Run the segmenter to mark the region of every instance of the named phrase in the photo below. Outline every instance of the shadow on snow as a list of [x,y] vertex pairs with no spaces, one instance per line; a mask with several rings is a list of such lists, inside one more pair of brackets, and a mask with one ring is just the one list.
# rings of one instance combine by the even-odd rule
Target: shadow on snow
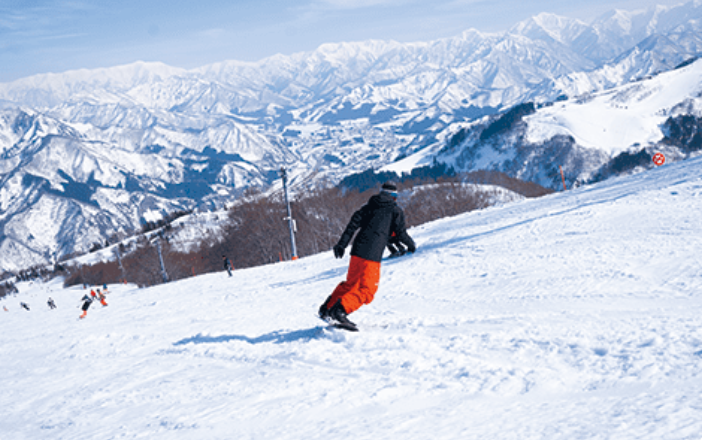
[[174,343],[174,346],[190,344],[205,344],[224,343],[232,341],[241,341],[253,344],[268,343],[270,342],[280,344],[300,341],[305,342],[314,339],[318,339],[323,333],[326,326],[318,326],[308,329],[292,331],[276,331],[256,337],[250,337],[242,335],[231,335],[211,336],[199,334],[192,337],[186,338]]

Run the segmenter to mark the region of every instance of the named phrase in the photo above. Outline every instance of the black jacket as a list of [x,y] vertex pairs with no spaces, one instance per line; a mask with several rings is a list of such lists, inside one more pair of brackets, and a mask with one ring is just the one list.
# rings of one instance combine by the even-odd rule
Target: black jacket
[[351,255],[368,260],[380,262],[385,248],[392,233],[413,252],[415,248],[414,242],[406,230],[404,213],[389,193],[383,192],[371,197],[367,204],[354,213],[338,243],[342,248],[346,247],[357,229],[361,229],[354,240]]

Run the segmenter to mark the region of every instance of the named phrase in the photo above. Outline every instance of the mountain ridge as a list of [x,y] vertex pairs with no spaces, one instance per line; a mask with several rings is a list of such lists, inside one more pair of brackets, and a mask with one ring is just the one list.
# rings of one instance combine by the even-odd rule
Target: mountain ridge
[[[288,167],[293,189],[337,182],[349,174],[390,166],[398,160],[420,154],[426,164],[461,129],[528,101],[544,106],[562,99],[586,96],[666,71],[702,53],[701,21],[702,8],[697,1],[678,6],[605,14],[590,24],[545,13],[516,25],[506,32],[486,34],[470,29],[453,38],[406,44],[381,40],[324,44],[312,52],[273,56],[257,62],[225,61],[190,70],[143,62],[111,68],[39,75],[0,85],[0,183],[0,249],[11,241],[15,249],[29,249],[26,260],[47,261],[65,254],[65,241],[82,250],[92,241],[139,228],[144,215],[176,209],[221,209],[251,186],[273,189],[280,187],[277,170]],[[59,230],[71,230],[71,237],[43,238],[38,248],[21,225],[40,223],[41,211],[60,225]],[[56,204],[68,207],[86,222],[86,232],[67,227],[68,217],[57,214]],[[552,169],[535,168],[531,174],[553,187]],[[48,197],[31,222],[28,215],[43,197]],[[110,201],[135,198],[138,208]],[[14,267],[14,257],[0,261],[1,268]],[[40,131],[45,126],[61,132]]]

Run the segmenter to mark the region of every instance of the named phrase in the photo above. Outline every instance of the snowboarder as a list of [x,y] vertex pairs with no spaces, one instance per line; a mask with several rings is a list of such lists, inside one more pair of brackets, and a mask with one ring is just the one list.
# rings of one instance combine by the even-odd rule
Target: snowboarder
[[106,296],[102,293],[100,289],[97,289],[97,295],[100,302],[103,306],[107,306],[108,305],[106,302]]
[[224,267],[227,271],[229,276],[231,277],[232,275],[232,266],[230,260],[224,255],[222,256],[223,260],[223,263]]
[[349,267],[346,280],[340,283],[319,308],[319,316],[326,321],[332,320],[345,329],[357,331],[356,325],[348,319],[347,315],[352,313],[365,304],[371,303],[378,288],[382,255],[393,233],[396,235],[398,241],[405,244],[409,252],[413,253],[416,249],[415,243],[406,231],[404,212],[396,203],[397,195],[396,183],[387,182],[382,185],[380,193],[372,196],[366,204],[354,213],[333,251],[336,258],[342,258],[345,250],[356,230],[360,229],[353,242]]
[[85,318],[87,314],[87,310],[88,310],[93,300],[91,296],[86,294],[81,300],[82,302],[83,300],[83,304],[81,308],[83,312],[82,313],[80,317],[80,319],[81,319]]
[[30,311],[30,309],[28,305],[26,303],[22,302],[21,301],[20,306],[28,311]]
[[54,301],[50,296],[47,302],[47,303],[51,310],[56,308],[56,305]]

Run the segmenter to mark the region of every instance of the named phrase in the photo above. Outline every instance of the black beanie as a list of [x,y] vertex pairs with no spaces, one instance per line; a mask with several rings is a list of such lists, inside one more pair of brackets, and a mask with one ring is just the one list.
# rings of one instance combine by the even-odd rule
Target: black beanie
[[397,187],[395,183],[391,181],[387,181],[389,182],[385,182],[382,186],[382,190],[390,192],[395,192],[397,191]]

